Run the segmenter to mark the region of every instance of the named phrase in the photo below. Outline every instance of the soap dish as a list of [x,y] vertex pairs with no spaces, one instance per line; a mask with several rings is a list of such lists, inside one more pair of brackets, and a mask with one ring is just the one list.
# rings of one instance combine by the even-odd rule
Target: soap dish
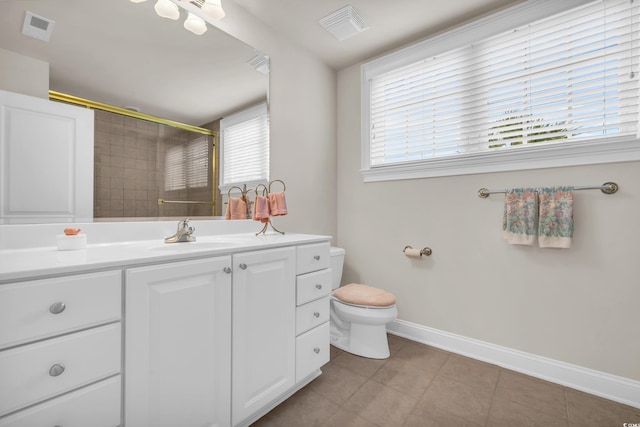
[[84,249],[86,248],[87,238],[86,234],[79,234],[77,235],[57,235],[57,246],[58,250],[63,251]]

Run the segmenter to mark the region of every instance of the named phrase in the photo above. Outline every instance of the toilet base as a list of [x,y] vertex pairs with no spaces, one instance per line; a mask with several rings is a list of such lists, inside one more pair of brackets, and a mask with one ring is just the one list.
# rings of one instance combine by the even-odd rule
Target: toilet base
[[340,349],[345,351],[362,357],[376,359],[387,359],[390,355],[386,329],[386,325],[367,325],[352,323],[347,324],[348,328],[340,328],[331,321],[331,344]]

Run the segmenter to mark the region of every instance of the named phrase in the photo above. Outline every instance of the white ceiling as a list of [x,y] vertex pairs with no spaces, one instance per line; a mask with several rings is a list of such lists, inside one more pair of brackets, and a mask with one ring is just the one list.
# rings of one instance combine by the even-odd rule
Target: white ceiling
[[[256,72],[245,63],[257,53],[254,49],[215,28],[210,28],[204,36],[195,36],[181,27],[186,12],[178,22],[158,17],[153,10],[154,0],[136,4],[126,0],[0,0],[0,48],[50,62],[50,89],[118,106],[136,106],[143,112],[196,125],[200,125],[219,118],[222,114],[248,105],[266,97],[268,77]],[[232,1],[288,39],[297,44],[337,70],[362,61],[521,0],[222,0],[224,4]],[[338,41],[318,24],[319,19],[350,3],[369,25],[369,29],[345,41]],[[21,32],[25,9],[56,21],[51,41],[47,43],[24,36]]]
[[[337,70],[362,61],[459,24],[508,5],[522,2],[520,0],[332,0],[223,0],[223,6],[226,1],[233,1],[274,29],[295,42]],[[369,26],[367,30],[349,39],[340,42],[320,26],[318,21],[325,16],[349,4],[352,6]]]

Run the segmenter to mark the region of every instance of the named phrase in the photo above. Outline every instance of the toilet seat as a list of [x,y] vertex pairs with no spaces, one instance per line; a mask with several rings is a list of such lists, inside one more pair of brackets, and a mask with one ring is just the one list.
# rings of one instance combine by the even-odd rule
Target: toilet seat
[[393,306],[396,301],[396,296],[387,291],[367,285],[352,283],[333,290],[332,295],[341,302],[349,305],[367,308],[387,308]]
[[395,307],[395,304],[394,304],[387,306],[374,306],[358,304],[349,303],[341,300],[341,299],[337,297],[332,295],[331,299],[336,302],[344,305],[353,307],[360,308],[375,310],[380,310],[389,309]]

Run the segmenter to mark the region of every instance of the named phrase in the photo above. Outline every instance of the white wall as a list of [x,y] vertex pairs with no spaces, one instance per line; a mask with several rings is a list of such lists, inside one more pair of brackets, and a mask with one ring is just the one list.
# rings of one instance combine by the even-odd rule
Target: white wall
[[[270,167],[271,179],[282,179],[286,184],[286,198],[289,212],[288,216],[273,218],[273,224],[282,231],[310,233],[336,236],[336,72],[294,44],[292,40],[284,39],[233,2],[226,2],[225,7],[226,17],[215,24],[228,33],[260,50],[270,56],[271,64],[269,101],[271,134]],[[274,184],[273,191],[281,189],[280,184]]]
[[[338,72],[338,217],[338,245],[346,249],[344,282],[357,282],[382,287],[396,294],[400,319],[433,328],[635,380],[640,380],[640,256],[640,220],[640,163],[624,163],[373,183],[363,183],[360,172],[360,69],[358,64]],[[575,233],[572,248],[567,250],[507,245],[501,238],[503,195],[481,199],[475,194],[479,188],[502,189],[509,187],[562,185],[599,185],[607,181],[615,181],[621,186],[618,194],[606,195],[596,190],[576,192],[574,206]],[[415,248],[432,247],[433,256],[410,262],[401,251],[407,244]]]
[[18,54],[4,49],[0,49],[0,89],[42,98],[48,99],[49,83],[49,64],[45,62]]

